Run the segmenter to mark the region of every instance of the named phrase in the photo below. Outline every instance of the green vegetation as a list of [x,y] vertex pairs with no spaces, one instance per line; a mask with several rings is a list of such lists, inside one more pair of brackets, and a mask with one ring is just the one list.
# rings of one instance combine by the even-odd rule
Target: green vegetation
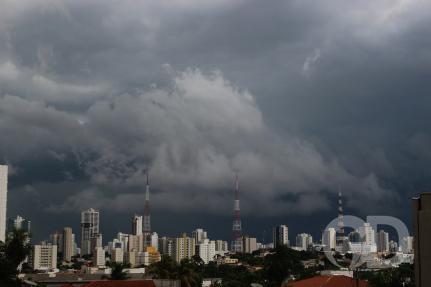
[[25,259],[30,253],[31,247],[28,242],[28,233],[21,230],[14,229],[8,236],[5,243],[0,242],[0,286],[20,286],[19,282],[16,277],[18,273],[18,267]]
[[128,266],[122,263],[111,262],[109,266],[110,266],[112,270],[110,279],[115,280],[123,280],[127,279],[127,273],[126,273],[122,270]]
[[162,256],[161,261],[153,264],[149,267],[149,272],[154,278],[161,279],[174,279],[181,280],[181,287],[194,287],[201,286],[202,278],[199,272],[202,270],[203,264],[202,260],[198,257],[194,257],[192,260],[187,259],[183,259],[179,264],[174,261],[171,257],[167,256]]
[[280,246],[275,249],[273,253],[266,256],[264,262],[264,272],[265,278],[268,283],[267,286],[280,286],[282,282],[289,278],[291,276],[299,276],[304,271],[304,267],[300,260],[301,260],[300,254],[301,253],[284,246]]
[[368,280],[372,287],[415,287],[414,276],[414,268],[412,264],[402,264],[397,268],[390,268],[374,272],[359,272],[359,278]]
[[237,258],[244,264],[240,265],[218,265],[214,262],[205,265],[199,257],[195,256],[190,260],[184,260],[179,264],[175,262],[168,256],[163,256],[161,261],[154,264],[149,267],[149,273],[153,275],[153,278],[166,279],[181,279],[181,287],[189,287],[200,286],[203,278],[222,278],[222,283],[216,285],[222,287],[249,287],[251,283],[259,283],[267,287],[278,286],[285,280],[291,276],[312,276],[304,271],[305,270],[300,260],[314,258],[314,254],[308,253],[303,253],[281,246],[263,258],[258,253],[252,254],[236,254],[231,257]]

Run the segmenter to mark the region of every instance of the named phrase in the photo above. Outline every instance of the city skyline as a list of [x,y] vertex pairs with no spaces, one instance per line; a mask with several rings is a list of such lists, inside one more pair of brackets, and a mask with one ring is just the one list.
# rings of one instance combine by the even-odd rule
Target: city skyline
[[0,286],[60,283],[129,285],[127,280],[150,286],[234,286],[291,287],[305,285],[354,283],[369,287],[398,284],[405,286],[429,284],[431,277],[426,271],[430,263],[431,169],[431,39],[431,0],[329,0],[325,1],[305,0],[164,0],[150,1],[0,0],[0,267]]
[[[81,211],[81,221],[80,225],[81,231],[80,237],[81,251],[88,255],[95,246],[102,246],[93,242],[102,242],[102,233],[99,226],[100,211],[91,207]],[[109,233],[110,238],[115,238],[116,235],[123,232],[136,235],[142,234],[144,239],[143,245],[150,244],[145,241],[151,241],[151,229],[147,227],[151,226],[149,212],[149,186],[148,169],[145,173],[146,180],[145,189],[145,203],[141,215],[139,213],[135,212],[132,218],[132,223],[129,231],[128,228],[122,229]],[[239,199],[238,195],[239,189],[239,183],[238,172],[234,172],[234,186],[233,190],[234,208],[233,207],[234,216],[233,233],[230,238],[240,238],[236,240],[241,242],[241,247],[236,243],[238,246],[233,248],[240,250],[242,250],[242,239],[245,234],[245,236],[254,235],[259,242],[259,236],[255,234],[255,229],[250,232],[245,231],[243,236],[242,227],[240,230],[240,236],[235,231],[235,223],[239,217]],[[337,217],[337,234],[341,231],[343,235],[344,233],[343,215],[342,194],[339,190],[338,194],[337,209],[338,212]],[[308,232],[313,234],[317,234],[319,239],[325,237],[325,231],[322,226],[318,232],[302,227],[291,238],[287,236],[288,232],[287,231],[285,236],[289,242],[294,242],[298,238],[294,236],[305,234],[304,232]],[[290,228],[290,225],[282,225],[278,226],[274,225],[267,228],[274,233],[272,236],[265,237],[267,230],[259,230],[263,233],[260,242],[264,244],[272,243],[272,241],[275,237],[275,229],[279,227]],[[50,241],[45,233],[45,235],[36,233],[36,237],[32,230],[32,236],[37,241]],[[15,219],[11,217],[7,218],[5,228],[7,227],[9,221],[28,220],[17,214]],[[175,237],[175,236],[183,234],[185,229],[181,229],[181,231],[175,234],[171,231],[163,234]],[[84,215],[88,213],[96,215],[95,223],[82,223],[85,222],[92,222],[94,216]],[[222,236],[220,237],[229,241],[229,237]],[[343,239],[341,241],[337,239],[338,244],[342,244]],[[147,223],[145,223],[145,214],[147,214]],[[231,240],[230,245],[234,244],[235,240]],[[200,225],[192,224],[191,226],[199,227]],[[7,175],[7,165],[4,169]],[[324,222],[328,223],[330,218],[329,218]],[[383,231],[387,229],[379,229],[379,231]],[[89,245],[83,248],[83,244]],[[391,231],[391,237],[395,237],[394,236]],[[90,225],[85,228],[85,224]],[[344,234],[343,238],[348,238]],[[239,219],[240,225],[241,226],[241,219]],[[290,219],[294,221],[295,217]],[[83,231],[88,229],[91,231]],[[143,231],[147,228],[147,232]],[[85,241],[89,241],[86,243],[82,243]],[[109,231],[109,224],[107,224],[108,228]],[[63,226],[59,228],[62,230]],[[6,177],[6,184],[7,182],[7,176]],[[83,238],[87,235],[86,239]]]
[[429,4],[422,1],[403,2],[393,1],[381,2],[330,1],[324,4],[313,1],[276,1],[269,3],[254,1],[216,1],[210,4],[193,1],[121,3],[98,1],[92,3],[67,1],[56,4],[43,0],[35,2],[7,1],[0,13],[0,163],[9,165],[8,218],[19,214],[32,220],[35,237],[61,227],[61,221],[73,224],[77,212],[90,207],[103,210],[106,234],[113,235],[128,222],[130,213],[142,213],[146,168],[151,170],[152,227],[178,234],[196,222],[198,226],[214,226],[214,232],[227,240],[231,235],[231,175],[238,169],[241,175],[241,211],[243,228],[258,238],[270,234],[273,225],[288,224],[295,233],[308,232],[315,236],[333,215],[338,189],[342,188],[345,213],[358,215],[381,214],[398,217],[411,227],[410,205],[405,200],[431,188],[428,147],[431,142],[429,119],[429,43],[424,40],[429,22]]

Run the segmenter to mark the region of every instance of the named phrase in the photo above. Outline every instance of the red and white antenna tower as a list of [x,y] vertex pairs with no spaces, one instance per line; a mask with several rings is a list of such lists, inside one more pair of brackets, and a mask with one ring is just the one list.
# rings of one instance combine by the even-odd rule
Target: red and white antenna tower
[[151,225],[150,204],[150,195],[149,174],[149,170],[147,170],[146,173],[146,185],[145,202],[144,211],[143,226],[144,242],[144,246],[151,246]]
[[236,173],[235,178],[235,189],[234,210],[234,216],[232,228],[233,235],[233,239],[231,245],[231,250],[234,252],[241,252],[243,251],[242,244],[242,230],[240,214],[240,209],[239,190],[239,186],[238,173]]

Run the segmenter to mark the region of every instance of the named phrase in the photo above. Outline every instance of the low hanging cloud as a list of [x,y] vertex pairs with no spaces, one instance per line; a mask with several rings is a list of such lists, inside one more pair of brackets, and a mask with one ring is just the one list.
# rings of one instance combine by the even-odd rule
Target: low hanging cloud
[[[68,197],[62,205],[49,207],[49,211],[72,211],[87,206],[103,206],[113,210],[126,211],[135,203],[137,208],[142,202],[142,192],[130,192],[134,187],[142,190],[145,183],[144,171],[149,168],[155,192],[152,200],[159,209],[186,211],[203,211],[213,213],[228,212],[231,195],[233,174],[239,170],[241,180],[242,200],[245,212],[251,212],[259,207],[262,215],[274,215],[288,213],[306,213],[329,208],[327,196],[338,191],[340,187],[353,198],[365,196],[375,201],[392,196],[391,192],[381,187],[373,174],[363,178],[356,177],[345,170],[334,157],[324,157],[311,143],[294,136],[281,137],[267,126],[253,96],[247,91],[234,86],[218,70],[207,74],[197,69],[189,69],[172,74],[172,85],[164,88],[155,88],[132,95],[126,94],[114,98],[96,101],[84,116],[85,120],[82,125],[77,125],[78,129],[84,129],[83,134],[90,135],[97,145],[78,147],[83,150],[84,168],[92,184],[109,190],[104,193],[100,189],[83,191]],[[285,196],[293,196],[289,201]]]

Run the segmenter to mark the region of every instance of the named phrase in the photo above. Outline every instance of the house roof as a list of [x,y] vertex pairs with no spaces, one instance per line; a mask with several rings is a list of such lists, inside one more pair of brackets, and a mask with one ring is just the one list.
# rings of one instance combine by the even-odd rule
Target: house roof
[[156,287],[155,283],[151,280],[103,280],[101,281],[92,281],[82,286],[84,287]]
[[290,282],[284,287],[368,287],[369,285],[367,281],[363,280],[357,280],[347,276],[337,275],[332,275],[328,276],[316,276],[311,278],[298,281]]

